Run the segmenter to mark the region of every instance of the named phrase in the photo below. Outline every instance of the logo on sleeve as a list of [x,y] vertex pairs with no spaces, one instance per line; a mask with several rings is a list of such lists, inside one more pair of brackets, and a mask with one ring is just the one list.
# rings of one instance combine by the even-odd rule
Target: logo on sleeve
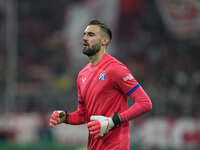
[[122,79],[125,81],[132,80],[133,78],[134,77],[130,74],[127,75],[127,76]]
[[100,81],[104,81],[106,77],[105,70],[104,72],[100,73],[99,78]]

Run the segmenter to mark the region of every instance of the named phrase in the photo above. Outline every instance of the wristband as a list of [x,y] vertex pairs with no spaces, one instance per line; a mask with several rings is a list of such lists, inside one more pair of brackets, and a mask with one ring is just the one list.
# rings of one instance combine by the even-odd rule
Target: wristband
[[67,111],[65,111],[59,114],[59,118],[63,118],[61,117],[65,116],[65,118],[63,122],[64,123],[68,123],[67,117],[68,117]]
[[115,126],[116,126],[122,123],[123,122],[120,116],[117,112],[115,112],[112,118],[113,121]]

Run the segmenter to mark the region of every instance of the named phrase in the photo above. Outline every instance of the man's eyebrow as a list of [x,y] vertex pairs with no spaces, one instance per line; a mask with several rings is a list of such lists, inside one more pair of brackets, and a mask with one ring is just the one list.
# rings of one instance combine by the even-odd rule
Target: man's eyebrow
[[88,34],[96,34],[93,32],[88,32]]
[[95,35],[95,33],[93,32],[84,32],[83,35],[87,34],[90,35]]

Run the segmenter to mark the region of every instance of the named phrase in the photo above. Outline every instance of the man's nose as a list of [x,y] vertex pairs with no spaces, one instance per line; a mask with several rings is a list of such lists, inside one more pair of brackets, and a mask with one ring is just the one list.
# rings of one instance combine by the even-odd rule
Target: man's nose
[[87,34],[83,35],[82,39],[84,40],[82,41],[87,41],[88,40],[88,36],[86,35]]

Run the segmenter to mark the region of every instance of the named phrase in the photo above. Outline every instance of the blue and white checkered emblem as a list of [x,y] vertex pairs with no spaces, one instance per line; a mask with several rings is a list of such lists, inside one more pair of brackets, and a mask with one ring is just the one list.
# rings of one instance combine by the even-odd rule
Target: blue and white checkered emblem
[[99,80],[102,81],[104,81],[106,77],[106,76],[105,72],[102,72],[99,76]]

